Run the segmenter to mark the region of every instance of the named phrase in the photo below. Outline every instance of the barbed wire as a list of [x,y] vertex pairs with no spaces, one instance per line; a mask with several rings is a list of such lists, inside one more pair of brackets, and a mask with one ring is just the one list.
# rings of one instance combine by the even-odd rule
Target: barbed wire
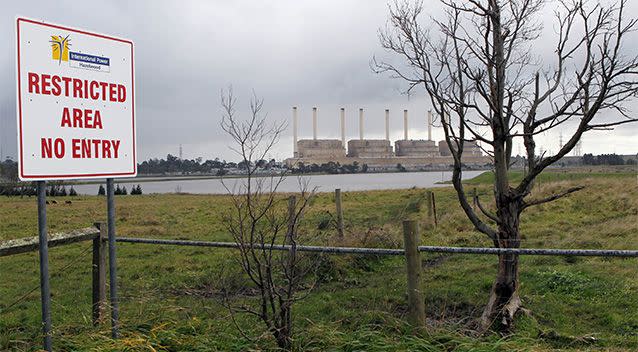
[[[53,276],[55,274],[62,274],[66,272],[69,268],[80,261],[80,259],[83,259],[86,254],[92,250],[92,244],[82,251],[72,260],[64,266],[54,273],[50,273],[50,276]],[[11,308],[22,302],[28,298],[31,294],[40,288],[40,284],[34,287],[4,308],[0,310],[0,313],[5,313]]]

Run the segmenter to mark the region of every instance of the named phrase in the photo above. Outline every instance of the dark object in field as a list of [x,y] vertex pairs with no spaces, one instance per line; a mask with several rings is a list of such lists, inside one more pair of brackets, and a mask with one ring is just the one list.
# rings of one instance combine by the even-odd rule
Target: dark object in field
[[46,201],[47,206],[49,203],[50,205],[49,201]]
[[72,204],[72,201],[68,200],[67,201],[66,199],[65,204]]
[[57,204],[57,201],[56,200],[52,200],[51,203],[53,204]]

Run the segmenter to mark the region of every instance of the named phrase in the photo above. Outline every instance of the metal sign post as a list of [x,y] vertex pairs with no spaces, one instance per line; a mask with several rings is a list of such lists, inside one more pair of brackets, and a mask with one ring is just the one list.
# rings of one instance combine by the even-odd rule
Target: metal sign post
[[107,217],[108,231],[109,253],[109,268],[110,290],[111,317],[112,329],[112,338],[117,339],[119,336],[119,312],[117,290],[117,278],[116,255],[116,240],[115,217],[114,192],[114,183],[112,178],[108,178],[106,181],[107,190]]
[[52,351],[51,326],[50,301],[50,288],[48,260],[48,245],[47,226],[46,203],[46,181],[37,181],[38,215],[39,242],[40,275],[41,297],[41,302],[42,318],[44,341],[44,349],[47,351]]

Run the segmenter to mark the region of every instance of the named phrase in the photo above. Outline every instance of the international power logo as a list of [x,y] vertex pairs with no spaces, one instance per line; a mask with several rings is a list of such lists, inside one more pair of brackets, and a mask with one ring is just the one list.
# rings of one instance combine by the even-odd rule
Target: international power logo
[[50,40],[52,51],[52,59],[57,60],[60,65],[62,61],[68,62],[69,58],[69,49],[70,43],[69,34],[65,37],[52,35]]
[[51,40],[49,41],[51,45],[51,55],[52,59],[58,62],[58,65],[62,65],[63,62],[69,63],[69,67],[96,71],[105,72],[110,72],[110,59],[106,57],[88,54],[80,51],[70,51],[71,43],[70,35],[51,35]]

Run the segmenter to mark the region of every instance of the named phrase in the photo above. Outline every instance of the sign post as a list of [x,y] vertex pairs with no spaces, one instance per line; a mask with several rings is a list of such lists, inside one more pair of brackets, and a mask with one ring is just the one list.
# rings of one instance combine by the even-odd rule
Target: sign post
[[109,269],[110,291],[112,338],[117,339],[119,336],[119,308],[117,290],[117,277],[116,254],[116,241],[115,218],[114,191],[114,185],[113,178],[106,179],[107,211],[108,240],[109,246]]
[[110,295],[112,310],[112,337],[117,338],[119,334],[117,293],[115,212],[113,178],[136,177],[136,155],[135,104],[133,42],[125,39],[25,18],[16,18],[17,76],[17,109],[19,178],[24,181],[38,181],[38,204],[42,313],[45,349],[51,351],[51,325],[45,190],[47,180],[87,179],[106,178],[109,191],[107,197],[108,235],[109,239]]
[[48,351],[52,351],[51,327],[50,300],[50,289],[48,259],[48,245],[47,228],[46,205],[46,181],[37,181],[38,222],[39,232],[39,248],[40,270],[41,298],[44,344],[44,349]]

